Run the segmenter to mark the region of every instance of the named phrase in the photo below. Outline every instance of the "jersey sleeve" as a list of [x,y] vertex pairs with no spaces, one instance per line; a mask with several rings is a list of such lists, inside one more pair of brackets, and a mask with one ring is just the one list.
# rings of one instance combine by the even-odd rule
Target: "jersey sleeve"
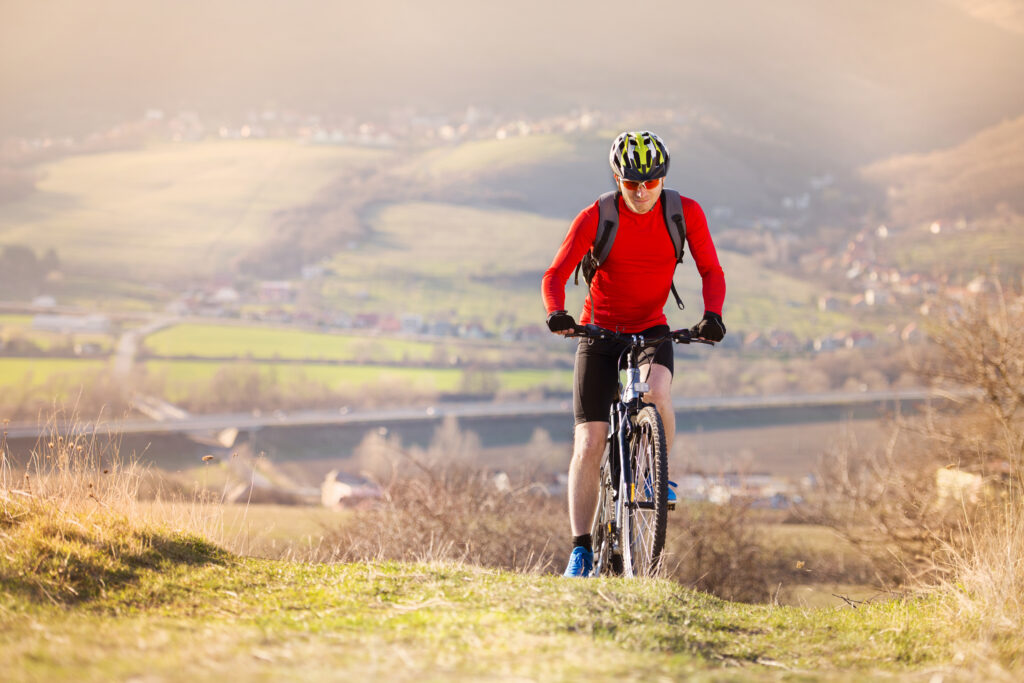
[[565,309],[565,285],[576,266],[593,244],[596,235],[599,211],[596,203],[581,212],[572,223],[551,264],[544,274],[542,281],[542,295],[546,311],[548,313]]
[[705,215],[699,204],[691,199],[683,198],[683,205],[686,227],[686,239],[698,271],[702,279],[702,291],[705,311],[721,315],[725,297],[726,287],[724,273],[720,265],[716,249],[712,240]]

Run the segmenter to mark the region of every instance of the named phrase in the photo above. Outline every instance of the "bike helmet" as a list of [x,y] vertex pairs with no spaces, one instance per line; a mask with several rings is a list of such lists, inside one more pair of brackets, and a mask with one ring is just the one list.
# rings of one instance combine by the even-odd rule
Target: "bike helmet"
[[665,176],[669,168],[669,150],[659,137],[650,131],[640,131],[638,132],[623,132],[616,138],[611,147],[609,159],[613,172],[622,179],[636,181],[654,180]]

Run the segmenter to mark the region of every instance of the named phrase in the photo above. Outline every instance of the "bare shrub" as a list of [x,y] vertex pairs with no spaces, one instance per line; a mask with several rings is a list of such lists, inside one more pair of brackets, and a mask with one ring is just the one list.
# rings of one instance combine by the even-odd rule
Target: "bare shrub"
[[1019,662],[1024,652],[1019,636],[1024,624],[1024,456],[1024,299],[1019,292],[1005,292],[993,281],[990,294],[948,303],[943,321],[931,334],[935,349],[918,369],[957,400],[955,409],[931,407],[920,418],[895,420],[886,448],[855,458],[851,448],[839,453],[823,470],[822,508],[827,519],[852,539],[861,543],[898,580],[928,587],[941,587],[952,599],[951,616],[969,639],[999,662]]
[[554,539],[565,536],[565,512],[563,500],[549,496],[529,470],[511,474],[491,471],[474,463],[479,444],[474,435],[462,434],[452,421],[440,427],[429,450],[403,449],[396,440],[380,439],[374,441],[376,469],[385,450],[391,468],[386,478],[378,480],[383,496],[381,504],[372,509],[355,511],[339,529],[329,530],[315,558],[345,561],[366,560],[449,560],[522,571],[547,571],[564,559],[564,547],[555,548]]
[[767,571],[768,550],[758,542],[757,531],[749,505],[741,504],[714,505],[709,503],[678,508],[669,531],[682,527],[681,531],[668,537],[662,569],[665,575],[684,584],[726,599],[755,602],[768,600],[774,587],[774,572]]

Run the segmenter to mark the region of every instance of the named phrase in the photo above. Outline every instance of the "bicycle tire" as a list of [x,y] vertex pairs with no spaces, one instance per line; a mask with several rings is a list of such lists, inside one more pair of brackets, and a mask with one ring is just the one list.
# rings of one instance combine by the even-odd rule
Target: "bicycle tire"
[[661,554],[664,548],[667,527],[668,483],[667,444],[663,425],[656,408],[652,405],[647,405],[636,415],[634,429],[630,441],[630,465],[633,475],[634,486],[631,497],[622,483],[623,501],[633,501],[622,506],[622,522],[620,531],[624,574],[628,577],[647,577],[656,575],[660,566]]
[[616,552],[617,540],[617,531],[615,527],[615,510],[612,492],[612,485],[611,470],[607,450],[601,464],[598,504],[591,532],[594,554],[593,576],[597,577],[607,574],[621,573],[621,562],[618,563],[617,571],[613,556]]

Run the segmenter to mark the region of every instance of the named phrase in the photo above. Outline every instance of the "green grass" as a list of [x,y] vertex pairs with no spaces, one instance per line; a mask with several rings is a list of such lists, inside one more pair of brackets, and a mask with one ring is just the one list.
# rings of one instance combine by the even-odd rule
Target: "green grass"
[[[23,483],[0,479],[0,653],[5,681],[210,680],[335,680],[353,678],[412,680],[544,679],[741,680],[862,680],[901,675],[927,678],[937,671],[954,673],[960,631],[944,595],[886,600],[851,608],[811,609],[727,602],[665,580],[566,580],[559,576],[509,572],[456,564],[372,562],[334,563],[260,559],[230,553],[191,529],[203,528],[203,509],[182,525],[151,521],[167,513],[131,501],[131,467],[113,466],[114,472],[78,468],[60,454],[71,442],[51,451],[42,471]],[[245,533],[247,523],[262,524],[268,511],[236,509],[220,528]]]
[[[398,366],[357,365],[343,366],[300,364],[246,363],[245,367],[257,369],[264,377],[273,377],[276,381],[285,385],[312,381],[323,385],[334,391],[353,392],[366,387],[404,387],[409,390],[430,391],[448,393],[461,391],[466,371],[460,368],[414,368]],[[148,375],[165,378],[165,398],[173,402],[183,400],[192,394],[198,386],[208,382],[224,367],[224,363],[196,361],[147,361],[145,365]],[[521,391],[539,387],[568,390],[571,385],[571,370],[503,370],[492,372],[501,390]]]
[[227,270],[242,250],[265,242],[274,232],[274,211],[307,203],[336,176],[338,167],[379,163],[381,151],[335,147],[305,146],[290,141],[261,141],[160,144],[137,150],[68,157],[41,167],[38,191],[24,199],[0,206],[0,242],[30,245],[38,252],[53,246],[63,263],[147,281],[162,277],[208,276]]
[[939,272],[946,272],[951,269],[967,272],[985,271],[995,266],[1018,270],[1024,266],[1024,219],[1012,220],[987,219],[979,222],[981,230],[958,230],[948,223],[944,223],[940,234],[932,234],[926,226],[914,226],[896,234],[886,246],[889,256],[902,270],[924,270],[933,269]]
[[[522,325],[543,323],[544,310],[540,294],[540,279],[568,228],[568,220],[547,219],[530,213],[493,209],[489,210],[433,203],[414,203],[383,206],[372,218],[373,238],[355,250],[336,253],[332,262],[336,275],[325,295],[350,309],[412,311],[428,316],[447,317],[454,313],[457,319],[478,318],[489,325],[502,318]],[[579,307],[584,295],[583,288],[575,288],[570,306]]]
[[808,610],[728,603],[665,581],[633,582],[612,579],[572,582],[557,577],[525,575],[453,565],[376,563],[318,564],[233,558],[188,537],[158,537],[151,541],[171,556],[129,557],[105,572],[119,579],[90,599],[54,606],[6,590],[0,601],[0,652],[8,680],[109,680],[145,676],[168,680],[260,679],[336,680],[351,677],[442,680],[471,680],[494,677],[557,680],[628,678],[632,679],[777,680],[783,676],[824,680],[918,672],[947,662],[953,655],[946,643],[950,624],[940,619],[936,600],[897,600],[855,609]]
[[[802,339],[864,325],[846,314],[818,311],[816,301],[822,290],[812,283],[800,280],[761,266],[753,258],[729,251],[720,251],[719,256],[728,287],[723,317],[730,330],[750,331],[774,328],[788,330]],[[698,320],[704,309],[699,277],[691,258],[687,258],[683,265],[677,268],[675,281],[687,307],[687,313],[676,312],[674,300],[670,297],[666,311],[671,321],[679,320],[684,324],[692,324]]]
[[488,173],[524,166],[549,164],[556,160],[564,161],[568,157],[578,154],[578,146],[566,135],[535,135],[522,137],[512,137],[502,140],[493,139],[466,142],[453,147],[439,148],[426,153],[411,166],[415,171],[426,172],[436,176]]
[[206,324],[193,324],[189,323],[167,328],[147,337],[144,346],[156,356],[176,356],[301,359],[348,360],[363,358],[382,360],[401,360],[420,361],[434,358],[439,344],[389,338],[319,333],[299,330],[258,326]]
[[27,328],[31,327],[32,322],[35,316],[31,315],[11,314],[0,314],[0,328]]
[[105,360],[50,358],[0,358],[0,387],[37,387],[56,381],[68,387],[78,386],[84,381],[91,379],[96,373],[107,368],[109,363]]

